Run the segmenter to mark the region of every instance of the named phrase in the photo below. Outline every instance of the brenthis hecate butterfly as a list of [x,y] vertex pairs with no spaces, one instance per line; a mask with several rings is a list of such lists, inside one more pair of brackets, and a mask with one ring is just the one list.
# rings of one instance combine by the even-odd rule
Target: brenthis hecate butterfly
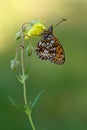
[[54,36],[53,31],[54,28],[64,21],[66,21],[66,19],[63,19],[59,22],[53,27],[53,25],[52,25],[46,30],[41,34],[42,36],[40,40],[37,44],[36,50],[35,48],[36,53],[40,59],[44,60],[48,60],[56,64],[63,64],[65,61],[65,55],[64,50],[61,44],[58,39]]

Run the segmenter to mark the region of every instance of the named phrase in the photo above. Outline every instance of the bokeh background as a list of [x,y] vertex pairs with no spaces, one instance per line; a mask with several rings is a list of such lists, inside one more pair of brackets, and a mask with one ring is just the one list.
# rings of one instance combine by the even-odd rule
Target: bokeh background
[[[10,60],[14,58],[16,48],[21,41],[15,41],[15,35],[20,28],[23,23],[31,20],[38,19],[44,20],[45,24],[47,27],[51,25],[56,23],[63,18],[67,18],[67,21],[63,23],[54,30],[55,35],[59,38],[64,48],[66,57],[66,61],[64,65],[59,66],[53,64],[48,61],[42,61],[38,58],[34,52],[30,59],[28,59],[30,64],[31,64],[30,73],[27,90],[28,95],[31,101],[32,101],[37,94],[42,90],[45,90],[34,109],[32,116],[35,124],[38,130],[87,130],[87,1],[85,0],[6,0],[1,0],[0,3],[0,130],[13,130],[17,129],[22,130],[26,129],[27,130],[32,130],[27,118],[24,113],[17,110],[9,101],[8,96],[10,96],[17,100],[18,102],[23,103],[23,99],[22,88],[16,77],[17,73],[15,74],[11,71],[10,66]],[[39,38],[31,40],[34,47]]]

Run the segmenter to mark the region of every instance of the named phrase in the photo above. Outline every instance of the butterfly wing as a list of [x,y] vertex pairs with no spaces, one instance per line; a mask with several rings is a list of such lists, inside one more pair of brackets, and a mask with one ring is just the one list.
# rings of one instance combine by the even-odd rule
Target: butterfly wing
[[55,54],[55,57],[51,60],[50,61],[56,64],[63,64],[65,61],[65,55],[64,50],[61,44],[57,38],[53,35],[54,41],[54,43],[52,47],[53,47],[53,51],[54,49],[56,50],[52,52]]
[[43,60],[48,60],[56,64],[63,64],[65,61],[65,55],[64,50],[58,39],[52,34],[46,34],[48,35],[43,35],[43,36],[37,44],[37,46],[36,50],[35,50],[39,58]]

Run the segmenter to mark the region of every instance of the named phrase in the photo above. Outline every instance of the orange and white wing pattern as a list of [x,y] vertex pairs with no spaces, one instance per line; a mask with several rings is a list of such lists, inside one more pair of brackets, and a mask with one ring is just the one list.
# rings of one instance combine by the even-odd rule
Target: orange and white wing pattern
[[40,59],[44,60],[48,60],[56,64],[63,64],[65,61],[65,55],[64,50],[58,39],[53,35],[53,26],[50,26],[47,31],[44,31],[42,35],[42,37],[38,43],[37,44],[36,50],[35,48],[36,53]]

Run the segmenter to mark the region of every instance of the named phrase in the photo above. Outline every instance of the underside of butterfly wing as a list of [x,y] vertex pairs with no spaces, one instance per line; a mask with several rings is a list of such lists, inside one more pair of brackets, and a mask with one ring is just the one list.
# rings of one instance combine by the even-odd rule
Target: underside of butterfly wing
[[56,64],[63,64],[65,61],[65,57],[64,50],[58,39],[51,33],[53,32],[51,32],[48,34],[43,35],[39,42],[37,44],[36,51],[35,49],[36,53],[40,59],[44,60],[48,60]]

